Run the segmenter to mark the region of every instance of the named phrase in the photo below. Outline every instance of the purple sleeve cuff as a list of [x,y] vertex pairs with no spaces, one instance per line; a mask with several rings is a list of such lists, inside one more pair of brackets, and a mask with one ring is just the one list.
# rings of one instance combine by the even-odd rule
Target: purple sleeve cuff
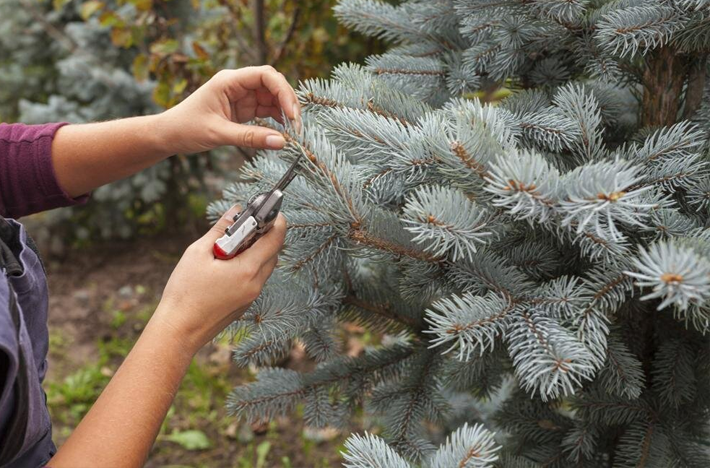
[[88,195],[72,199],[59,185],[52,160],[52,143],[57,130],[67,123],[55,123],[42,125],[0,124],[0,215],[13,218],[18,218],[29,214],[64,206],[69,206],[83,203],[87,200]]

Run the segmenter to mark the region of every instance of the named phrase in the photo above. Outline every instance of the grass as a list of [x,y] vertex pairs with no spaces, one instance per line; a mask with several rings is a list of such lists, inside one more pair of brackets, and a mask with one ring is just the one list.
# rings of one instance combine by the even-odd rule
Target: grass
[[[98,341],[97,345],[99,352],[97,361],[83,366],[59,382],[49,381],[47,390],[49,407],[53,420],[58,420],[66,424],[76,425],[83,418],[114,374],[116,366],[112,365],[114,358],[123,358],[132,347],[132,341],[120,338],[113,338],[107,342]],[[55,339],[50,338],[50,346],[54,341],[55,349],[63,342],[55,336]]]
[[[308,439],[301,431],[301,420],[297,414],[290,420],[271,422],[265,434],[225,413],[225,401],[235,384],[252,378],[247,369],[238,369],[230,362],[226,339],[214,346],[222,353],[220,360],[205,353],[191,363],[178,393],[164,421],[146,467],[177,468],[227,467],[242,468],[300,468],[304,466],[323,468],[339,466],[337,455],[342,439],[320,442]],[[48,379],[45,386],[55,431],[55,442],[61,444],[86,414],[116,371],[151,316],[156,304],[147,300],[139,301],[129,308],[123,307],[119,298],[112,297],[103,302],[100,313],[106,318],[104,330],[97,330],[92,341],[96,352],[89,354],[87,360],[60,378]],[[50,330],[51,363],[62,368],[73,366],[67,364],[75,339],[56,330]],[[140,297],[147,298],[144,290],[134,288]]]

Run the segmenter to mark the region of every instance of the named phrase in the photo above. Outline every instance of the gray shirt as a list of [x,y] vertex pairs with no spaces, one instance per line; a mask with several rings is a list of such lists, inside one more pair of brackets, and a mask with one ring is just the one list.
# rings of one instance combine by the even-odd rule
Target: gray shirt
[[0,303],[0,467],[43,467],[57,450],[52,441],[51,426],[42,384],[47,368],[48,333],[47,324],[48,294],[46,279],[40,258],[30,246],[30,241],[24,229],[17,221],[0,219]]

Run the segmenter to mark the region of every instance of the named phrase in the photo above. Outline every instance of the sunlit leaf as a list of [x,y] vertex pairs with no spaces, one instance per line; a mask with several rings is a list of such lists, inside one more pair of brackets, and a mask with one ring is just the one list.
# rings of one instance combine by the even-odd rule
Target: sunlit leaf
[[132,71],[137,80],[141,81],[145,81],[149,75],[148,62],[148,57],[142,54],[135,57],[132,67]]
[[70,2],[72,0],[53,0],[53,7],[55,10],[59,10],[63,8],[66,4]]
[[266,465],[266,459],[270,451],[271,447],[271,442],[265,441],[258,445],[256,449],[257,455],[257,459],[256,468],[264,468]]
[[150,50],[152,53],[162,55],[168,55],[177,51],[179,47],[178,41],[173,39],[167,39],[160,41],[156,42],[151,45]]
[[194,51],[198,58],[205,60],[209,59],[209,53],[197,42],[193,42],[192,46]]
[[133,46],[133,36],[129,28],[120,27],[116,27],[111,30],[111,38],[113,44],[119,47],[127,48]]
[[[83,19],[86,20],[102,9],[104,7],[104,3],[100,1],[96,0],[91,0],[82,4],[80,10],[80,14]],[[59,1],[65,1],[61,0]]]
[[176,443],[188,450],[204,450],[210,448],[212,444],[204,432],[197,430],[190,430],[186,431],[175,431],[166,437],[165,439]]
[[99,18],[99,22],[101,26],[108,27],[123,25],[124,21],[114,12],[108,11],[104,11]]
[[178,81],[173,85],[173,93],[177,94],[181,94],[186,88],[188,84],[188,82],[186,79],[182,79]]
[[171,95],[170,91],[170,87],[168,83],[162,80],[156,87],[153,93],[153,98],[156,103],[161,106],[166,107],[169,105]]
[[153,0],[129,0],[136,8],[137,10],[142,11],[147,11],[151,9],[153,5]]

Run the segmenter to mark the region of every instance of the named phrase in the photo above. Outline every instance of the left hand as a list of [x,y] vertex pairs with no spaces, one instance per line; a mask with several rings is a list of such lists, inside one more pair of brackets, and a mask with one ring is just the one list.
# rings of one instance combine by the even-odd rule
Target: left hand
[[191,154],[210,150],[220,146],[229,145],[262,149],[282,149],[285,143],[283,136],[276,130],[243,124],[257,117],[270,117],[282,122],[282,112],[291,120],[300,119],[300,108],[295,92],[283,75],[270,66],[260,66],[220,71],[205,84],[182,102],[159,116],[161,123],[159,127],[168,152],[172,154]]
[[170,333],[183,344],[183,349],[193,354],[231,323],[240,317],[261,292],[263,286],[274,270],[286,234],[286,220],[280,213],[273,227],[250,247],[234,258],[226,261],[215,259],[212,249],[216,240],[223,236],[226,228],[232,223],[235,215],[240,211],[234,206],[224,214],[208,233],[188,247],[169,279],[157,309],[150,322],[163,333]]

